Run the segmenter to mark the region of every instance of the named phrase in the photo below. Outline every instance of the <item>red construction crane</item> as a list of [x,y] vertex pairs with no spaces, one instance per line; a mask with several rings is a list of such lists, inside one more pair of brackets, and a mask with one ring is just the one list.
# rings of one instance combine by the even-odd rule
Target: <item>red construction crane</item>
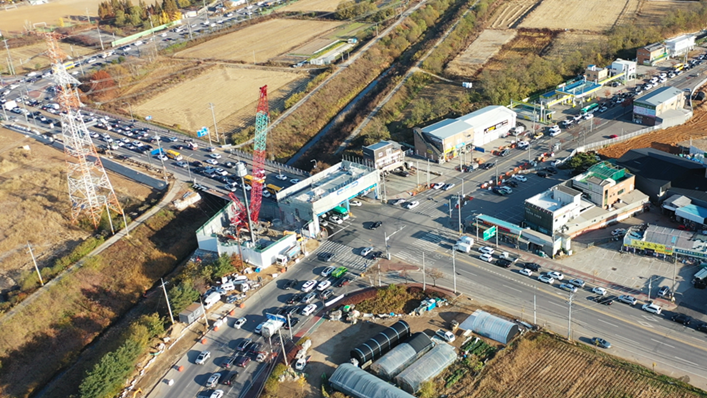
[[264,164],[265,160],[267,131],[269,127],[269,108],[267,94],[267,85],[260,87],[260,96],[256,113],[256,120],[252,172],[253,178],[250,207],[251,213],[251,219],[254,223],[258,221],[262,202],[262,191],[265,178]]

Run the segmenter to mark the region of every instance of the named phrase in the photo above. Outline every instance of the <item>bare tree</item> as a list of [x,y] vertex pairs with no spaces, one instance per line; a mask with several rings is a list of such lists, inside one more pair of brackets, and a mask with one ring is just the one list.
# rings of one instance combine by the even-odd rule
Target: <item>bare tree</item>
[[437,268],[432,267],[430,268],[426,268],[425,272],[426,276],[432,279],[433,281],[433,286],[437,287],[436,286],[436,280],[439,279],[443,279],[445,275],[442,271]]

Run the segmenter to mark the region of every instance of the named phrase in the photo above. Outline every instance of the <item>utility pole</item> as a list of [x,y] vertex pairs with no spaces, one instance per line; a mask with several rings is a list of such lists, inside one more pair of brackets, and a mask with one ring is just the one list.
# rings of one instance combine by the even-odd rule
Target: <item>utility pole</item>
[[215,106],[213,103],[209,103],[209,107],[211,110],[214,125],[214,129],[216,136],[217,143],[218,142],[220,142],[215,115],[215,111],[214,110]]
[[568,340],[571,340],[571,327],[572,313],[571,308],[572,310],[572,305],[574,294],[570,293],[569,297],[568,306],[568,315],[569,313],[568,320]]
[[426,291],[426,282],[425,263],[425,253],[423,250],[422,255],[422,260],[423,278],[423,291]]
[[533,324],[536,325],[537,325],[537,321],[536,317],[537,313],[536,308],[536,294],[534,294],[534,298],[533,313]]
[[479,240],[479,233],[478,218],[478,214],[476,214],[475,217],[476,235],[476,241],[478,244]]
[[416,172],[417,180],[417,187],[419,188],[420,183],[419,178],[420,180],[419,165],[419,159],[417,162]]
[[165,165],[164,162],[164,156],[161,148],[160,139],[160,138],[156,133],[155,138],[157,142],[159,154],[163,172],[163,177],[166,183],[167,182],[168,182]]
[[27,246],[33,262],[35,270],[36,270],[40,284],[42,285],[40,286],[44,286],[44,283],[40,272],[37,265],[35,257],[34,257],[32,249],[30,244],[27,241]]
[[161,286],[162,286],[166,301],[170,318],[172,325],[174,325],[174,320],[169,299],[166,288],[166,284],[163,279],[162,277],[161,280]]
[[290,340],[293,341],[292,329],[291,324],[291,320],[289,312],[287,315],[288,327],[289,332],[290,336]]
[[428,158],[427,160],[427,186],[429,189],[430,181],[430,167],[429,169],[430,163]]
[[462,231],[463,233],[462,223],[461,210],[463,197],[460,196],[458,201],[459,205],[458,209],[458,226],[459,234],[461,237]]
[[450,197],[448,205],[449,207],[449,211],[450,225],[451,227],[452,221],[452,200]]
[[289,367],[289,364],[287,359],[287,355],[285,351],[284,343],[282,338],[282,334],[278,332],[279,337],[281,342],[281,348],[286,365],[286,367]]
[[457,293],[456,282],[456,265],[455,256],[456,250],[454,249],[452,249],[453,255],[453,290],[455,294]]
[[8,40],[7,39],[3,39],[8,56],[8,61],[10,69],[9,70],[10,75],[15,75],[15,71],[11,56],[11,54],[9,50]]
[[652,299],[651,294],[652,277],[650,277],[648,283],[648,294],[649,300]]

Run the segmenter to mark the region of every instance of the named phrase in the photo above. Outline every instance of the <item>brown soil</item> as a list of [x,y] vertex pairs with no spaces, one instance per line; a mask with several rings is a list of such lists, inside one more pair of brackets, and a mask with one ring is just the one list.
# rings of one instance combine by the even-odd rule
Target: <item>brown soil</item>
[[513,57],[523,56],[531,54],[535,54],[542,55],[560,32],[546,29],[519,29],[518,33],[514,39],[504,45],[497,55],[487,62],[483,69],[496,70],[500,70],[506,67],[506,60]]
[[593,2],[586,2],[582,0],[544,0],[541,5],[525,18],[520,27],[526,28],[545,29],[561,29],[603,31],[611,28],[629,5],[631,0],[616,1],[606,0],[601,0]]
[[693,118],[683,125],[673,127],[663,130],[654,131],[643,135],[602,149],[597,152],[602,155],[611,158],[619,158],[631,149],[646,148],[650,147],[667,152],[674,153],[682,153],[678,145],[682,142],[700,138],[707,137],[707,101],[695,106]]

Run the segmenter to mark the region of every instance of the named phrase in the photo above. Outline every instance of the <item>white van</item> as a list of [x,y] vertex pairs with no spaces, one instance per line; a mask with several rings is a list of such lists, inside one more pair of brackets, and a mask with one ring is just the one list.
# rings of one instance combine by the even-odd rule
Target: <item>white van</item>
[[235,289],[235,285],[231,282],[226,282],[228,283],[224,283],[220,286],[225,292],[231,291]]
[[463,242],[458,242],[454,245],[454,249],[457,251],[463,252],[464,253],[468,253],[470,252],[472,247],[470,244]]
[[205,298],[203,302],[206,309],[208,309],[221,300],[221,294],[215,292],[210,294]]

